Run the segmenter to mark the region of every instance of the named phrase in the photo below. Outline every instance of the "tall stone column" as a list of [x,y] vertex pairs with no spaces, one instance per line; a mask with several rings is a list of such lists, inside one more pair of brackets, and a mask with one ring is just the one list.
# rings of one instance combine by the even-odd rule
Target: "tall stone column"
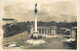
[[34,9],[35,15],[35,31],[33,31],[37,33],[38,32],[37,29],[37,10],[38,12],[37,7],[37,2],[35,5],[35,11]]
[[39,32],[37,30],[37,14],[35,14],[35,32]]
[[39,34],[38,35],[37,26],[37,10],[38,12],[37,7],[37,2],[35,5],[35,11],[34,9],[35,15],[35,24],[34,28],[35,26],[33,34],[31,36],[32,39],[37,39]]
[[[35,27],[34,25],[35,28],[33,33],[30,37],[31,39],[41,39],[42,38],[42,35],[39,35],[37,28],[37,10],[38,12],[37,7],[37,2],[35,5],[35,11],[34,9],[35,15]],[[41,37],[41,38],[40,38],[40,37]]]

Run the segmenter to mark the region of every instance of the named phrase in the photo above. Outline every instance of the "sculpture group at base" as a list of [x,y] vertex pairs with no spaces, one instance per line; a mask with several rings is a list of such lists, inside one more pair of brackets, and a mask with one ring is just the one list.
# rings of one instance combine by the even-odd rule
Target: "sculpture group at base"
[[30,39],[33,39],[37,40],[38,39],[42,39],[42,35],[36,35],[32,34],[30,37]]

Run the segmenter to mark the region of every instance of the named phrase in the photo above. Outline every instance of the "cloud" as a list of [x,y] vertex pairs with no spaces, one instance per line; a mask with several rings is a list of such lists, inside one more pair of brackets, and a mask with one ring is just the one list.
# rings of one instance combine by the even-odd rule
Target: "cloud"
[[[5,0],[2,2],[6,4],[3,4],[4,17],[7,18],[13,18],[18,20],[19,21],[34,21],[35,16],[34,11],[34,6],[37,1],[38,5],[38,20],[41,21],[59,21],[57,22],[62,21],[68,20],[67,21],[69,20],[67,19],[71,19],[70,21],[72,21],[76,20],[77,13],[76,15],[77,10],[76,6],[76,2],[68,1],[58,1],[60,0],[55,1],[51,0],[52,1],[46,0],[48,1],[38,0],[34,1],[36,0],[17,0],[19,1],[13,0],[6,0],[8,1]],[[74,18],[72,19],[70,18]]]

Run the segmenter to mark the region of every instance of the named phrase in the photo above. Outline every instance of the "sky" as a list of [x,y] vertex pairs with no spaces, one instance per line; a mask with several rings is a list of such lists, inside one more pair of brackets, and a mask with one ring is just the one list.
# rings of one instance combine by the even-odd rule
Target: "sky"
[[34,21],[35,17],[34,9],[35,7],[34,8],[35,3],[37,3],[37,7],[38,11],[37,16],[38,21],[49,21],[64,22],[66,20],[68,22],[72,21],[76,21],[77,17],[77,5],[75,0],[3,0],[1,1],[2,3],[2,7],[1,5],[2,11],[2,16],[3,14],[2,18],[11,18],[15,19],[19,21]]

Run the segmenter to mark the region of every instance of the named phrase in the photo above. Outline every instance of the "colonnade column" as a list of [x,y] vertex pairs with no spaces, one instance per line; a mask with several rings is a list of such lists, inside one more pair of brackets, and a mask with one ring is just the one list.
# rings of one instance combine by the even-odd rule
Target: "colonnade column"
[[56,35],[56,29],[54,29],[54,35]]
[[48,29],[46,29],[46,36],[48,33]]
[[49,36],[50,34],[50,28],[49,30]]
[[44,35],[45,33],[45,28],[44,30]]
[[41,30],[41,36],[42,34],[42,28]]
[[56,34],[56,30],[44,29],[39,29],[39,34],[43,34],[47,35],[45,34],[49,35],[54,34],[52,35]]

